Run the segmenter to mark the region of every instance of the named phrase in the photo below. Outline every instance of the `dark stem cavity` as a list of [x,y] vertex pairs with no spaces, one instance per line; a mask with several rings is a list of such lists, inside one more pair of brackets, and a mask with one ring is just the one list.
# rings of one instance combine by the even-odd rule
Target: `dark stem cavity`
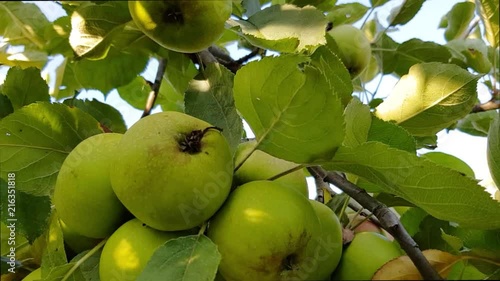
[[287,271],[292,271],[295,269],[296,261],[296,255],[294,254],[289,254],[282,262],[282,266],[281,264],[282,270]]
[[184,140],[183,138],[179,143],[181,151],[184,152],[191,154],[195,154],[201,152],[201,141],[203,137],[210,129],[214,129],[220,131],[218,132],[222,132],[222,129],[218,127],[212,126],[213,127],[208,127],[203,130],[195,130],[184,136]]
[[168,7],[166,11],[164,12],[163,17],[163,21],[166,23],[174,23],[183,24],[184,22],[183,15],[181,10],[179,6],[175,5]]

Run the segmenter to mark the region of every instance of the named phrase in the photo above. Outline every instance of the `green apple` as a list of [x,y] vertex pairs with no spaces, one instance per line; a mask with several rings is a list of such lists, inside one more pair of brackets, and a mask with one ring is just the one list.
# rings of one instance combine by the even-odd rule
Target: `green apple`
[[21,280],[24,281],[29,281],[42,280],[42,275],[41,268],[37,268]]
[[186,232],[165,232],[156,230],[149,227],[137,219],[132,219],[121,226],[111,235],[103,248],[99,263],[99,272],[100,280],[119,281],[131,281],[136,280],[157,248],[169,240],[190,234]]
[[83,251],[91,249],[99,243],[101,239],[90,238],[81,235],[71,229],[61,220],[59,220],[61,228],[63,235],[64,241],[68,248],[72,250],[76,254],[83,252]]
[[389,261],[402,255],[402,254],[398,246],[392,242],[386,237],[378,233],[372,232],[362,232],[355,235],[353,239],[343,254],[339,265],[332,276],[331,280],[370,280],[377,270]]
[[63,163],[58,175],[53,196],[53,202],[60,218],[71,229],[80,235],[92,238],[104,238],[108,236],[122,224],[127,212],[114,193],[110,181],[109,172],[114,159],[117,155],[117,146],[123,135],[115,133],[104,133],[89,137],[81,142],[72,150]]
[[[234,174],[233,180],[235,185],[240,185],[251,181],[262,180],[267,180],[281,173],[297,167],[298,164],[277,158],[260,150],[255,150],[238,169]],[[276,179],[275,181],[291,187],[295,189],[307,197],[309,196],[306,178],[304,171],[301,169]],[[235,163],[241,162],[251,151],[256,146],[256,141],[247,141],[238,146],[235,156]]]
[[342,253],[343,242],[342,237],[342,226],[336,214],[328,207],[324,204],[314,200],[310,200],[311,203],[320,221],[322,230],[320,236],[317,238],[325,241],[319,245],[330,245],[327,247],[318,247],[318,250],[322,252],[316,256],[323,258],[318,262],[319,266],[315,271],[315,276],[317,276],[317,280],[327,280],[339,263]]
[[370,43],[363,32],[352,25],[344,24],[332,28],[328,33],[335,41],[338,47],[338,54],[350,74],[352,79],[356,78],[369,65],[371,57],[371,50]]
[[207,48],[222,36],[225,28],[225,22],[230,17],[232,10],[232,0],[215,0],[211,1],[201,0],[167,0],[165,1],[128,1],[130,14],[135,23],[140,30],[149,37],[163,47],[170,50],[187,53],[195,53]]
[[321,235],[321,225],[309,200],[297,192],[272,181],[252,181],[236,188],[230,195],[223,206],[210,221],[208,231],[208,237],[217,245],[222,257],[219,267],[220,274],[228,281],[237,281],[298,280],[315,280],[314,273],[321,261],[315,254],[321,246],[317,238]]
[[110,174],[113,189],[120,200],[133,215],[151,227],[165,231],[175,231],[189,229],[199,225],[210,218],[220,207],[228,196],[232,184],[233,164],[232,154],[225,138],[219,130],[206,122],[186,114],[172,111],[157,113],[141,119],[130,128],[124,135],[118,146],[118,151]]

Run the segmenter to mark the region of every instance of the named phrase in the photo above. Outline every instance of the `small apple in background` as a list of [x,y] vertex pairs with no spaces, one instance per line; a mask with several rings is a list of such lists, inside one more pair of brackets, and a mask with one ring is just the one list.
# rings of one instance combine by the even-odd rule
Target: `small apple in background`
[[40,280],[42,279],[42,275],[41,268],[37,268],[25,277],[22,281],[31,281]]
[[340,263],[330,279],[333,280],[371,280],[372,277],[379,268],[389,261],[402,255],[402,253],[398,246],[392,242],[386,237],[378,233],[372,232],[362,232],[356,234],[351,242],[344,251]]
[[[233,182],[237,186],[249,182],[259,180],[267,180],[273,177],[298,166],[298,164],[277,158],[260,150],[255,150],[238,169],[234,174]],[[308,198],[309,195],[305,172],[301,169],[278,178],[274,181],[288,186],[298,191]],[[256,141],[252,140],[239,144],[235,156],[235,163],[239,163],[256,146]]]
[[253,181],[237,187],[230,195],[223,206],[211,220],[208,229],[208,237],[217,245],[222,258],[219,268],[220,274],[228,281],[242,281],[306,280],[316,280],[313,276],[318,261],[314,259],[315,252],[318,247],[317,237],[322,233],[321,225],[314,209],[307,198],[295,191],[272,181]]
[[349,218],[351,227],[353,227],[357,225],[357,227],[353,229],[354,233],[367,232],[373,232],[381,234],[384,234],[383,229],[382,229],[377,225],[365,217],[361,215],[351,214],[349,214],[348,217]]
[[70,250],[77,254],[87,250],[91,249],[99,243],[101,239],[90,238],[81,235],[76,232],[68,227],[62,220],[59,220],[61,228],[63,235],[64,242]]
[[311,203],[320,222],[322,230],[320,236],[316,239],[320,239],[317,256],[318,258],[318,267],[314,271],[314,276],[316,276],[317,280],[327,280],[339,263],[342,253],[343,242],[342,239],[342,227],[340,222],[334,211],[324,204],[314,200],[310,200]]
[[132,219],[121,226],[110,236],[104,247],[100,258],[99,267],[99,272],[100,280],[106,280],[133,281],[138,277],[157,248],[162,245],[168,240],[191,234],[188,232],[165,232],[156,230],[149,227],[137,219]]
[[164,231],[174,231],[190,229],[201,224],[212,216],[220,207],[227,197],[231,188],[233,173],[233,157],[226,139],[218,129],[204,121],[183,113],[168,111],[154,114],[141,119],[130,128],[124,135],[118,146],[110,176],[113,189],[124,206],[136,217],[149,226]]
[[230,17],[232,10],[232,0],[218,0],[214,1],[198,0],[169,0],[167,1],[128,1],[129,8],[132,18],[139,29],[145,34],[164,48],[178,52],[191,53],[195,53],[207,48],[222,36],[225,28],[225,22]]
[[58,175],[54,191],[53,202],[59,216],[69,228],[80,235],[92,238],[103,238],[108,236],[122,224],[127,212],[112,190],[109,175],[109,171],[117,152],[116,147],[123,134],[111,133],[104,133],[89,137],[78,144],[68,155],[62,165]]
[[343,24],[343,25],[335,26],[327,32],[335,41],[338,47],[338,54],[353,79],[360,75],[370,63],[371,55],[371,48],[369,40],[365,36],[364,32],[351,25]]

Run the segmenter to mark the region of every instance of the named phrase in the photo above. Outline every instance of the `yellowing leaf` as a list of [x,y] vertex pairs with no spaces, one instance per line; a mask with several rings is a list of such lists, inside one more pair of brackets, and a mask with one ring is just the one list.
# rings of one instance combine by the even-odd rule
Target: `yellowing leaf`
[[[388,262],[375,273],[372,280],[423,280],[419,272],[411,260],[408,256],[402,256]],[[438,250],[431,249],[423,251],[424,255],[429,262],[438,272],[443,278],[446,278],[450,271],[452,265],[461,258],[452,254]]]

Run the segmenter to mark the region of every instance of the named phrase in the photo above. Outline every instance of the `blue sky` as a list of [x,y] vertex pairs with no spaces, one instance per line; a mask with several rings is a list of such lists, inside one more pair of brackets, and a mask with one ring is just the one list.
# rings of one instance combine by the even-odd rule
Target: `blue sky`
[[[455,3],[464,2],[456,0],[427,0],[416,17],[407,24],[398,28],[396,32],[391,32],[390,36],[396,41],[401,43],[412,38],[418,38],[425,41],[433,41],[444,45],[444,29],[437,29],[442,16],[448,12]],[[491,180],[486,160],[486,138],[474,137],[455,130],[448,133],[442,132],[438,133],[438,151],[449,153],[461,159],[472,167],[478,179],[484,179],[484,184],[488,184]],[[117,108],[123,115],[126,123],[129,127],[140,118],[142,111],[134,109],[121,99],[115,90],[104,99],[101,93],[94,91],[89,91],[81,94],[78,98],[93,98],[109,104]],[[58,5],[48,1],[25,1],[36,3],[51,21],[63,15],[64,11]],[[382,24],[386,24],[386,19],[390,14],[392,8],[399,5],[404,0],[391,0],[381,9],[377,9],[377,15]],[[394,77],[385,76],[379,89],[379,93],[389,94],[397,81]],[[151,62],[142,74],[150,81],[154,80],[157,66],[157,62]],[[236,58],[246,55],[244,51],[239,50],[234,46],[229,47],[231,55]],[[370,7],[369,0],[355,1],[338,0],[337,4],[357,2]],[[47,67],[45,71],[52,71],[61,60],[56,60]],[[480,89],[480,99],[484,101],[489,98],[487,93]],[[372,84],[367,85],[368,89],[374,89],[378,81],[377,77]],[[0,82],[4,79],[6,72],[4,68],[0,73]],[[422,149],[421,153],[426,153]],[[488,190],[492,191],[491,186]],[[157,107],[154,112],[158,111]]]

